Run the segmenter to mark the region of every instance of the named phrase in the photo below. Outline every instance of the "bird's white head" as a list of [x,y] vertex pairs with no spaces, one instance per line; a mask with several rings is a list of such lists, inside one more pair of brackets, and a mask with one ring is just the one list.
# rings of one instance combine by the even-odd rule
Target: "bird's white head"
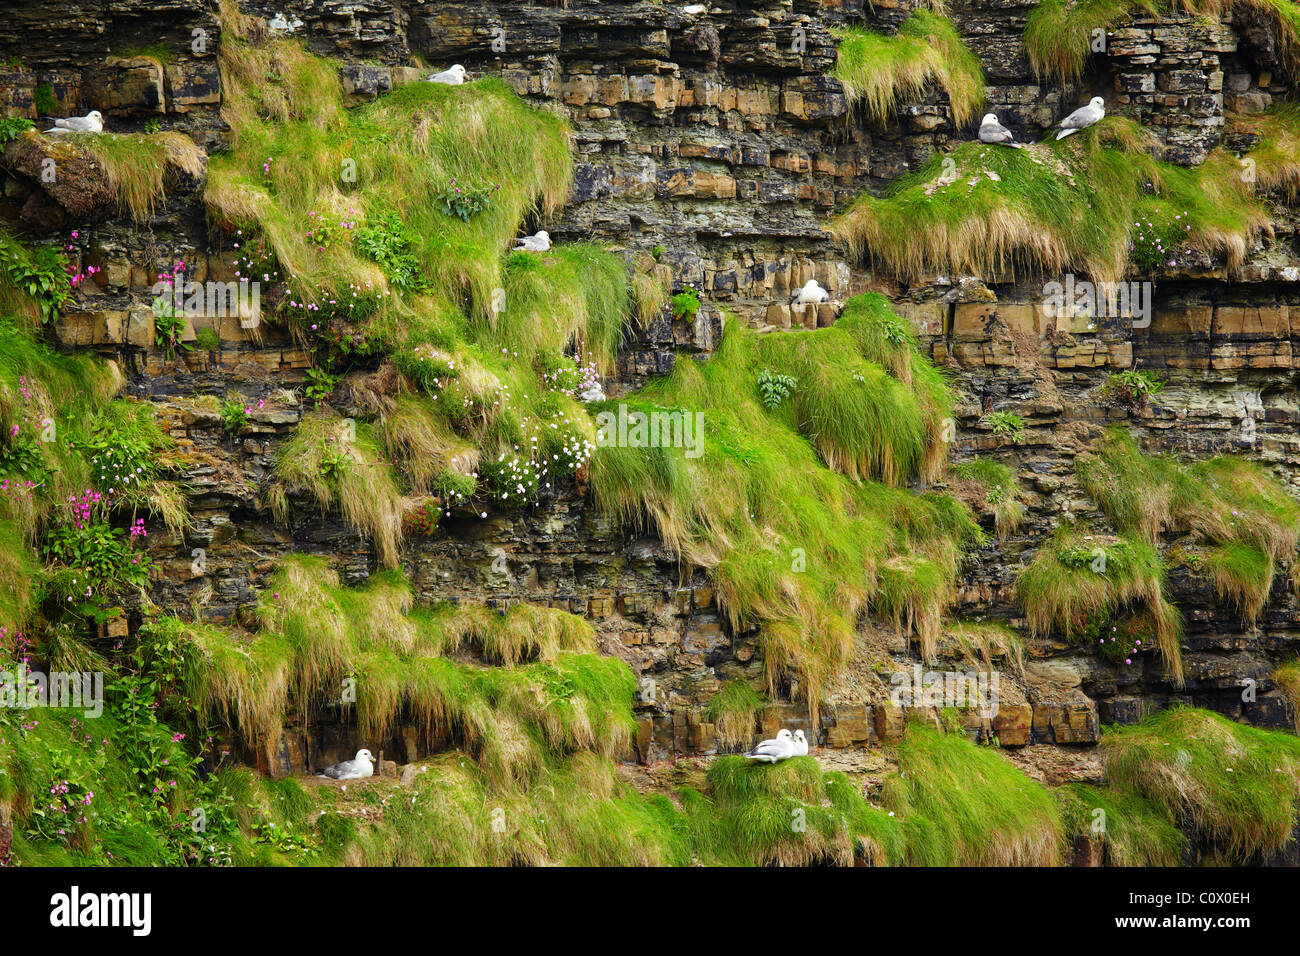
[[781,729],[777,735],[777,739],[782,740],[792,740],[793,738],[791,731],[787,729]]
[[365,760],[373,763],[374,757],[368,749],[362,749],[357,752],[355,760],[360,761]]
[[803,730],[795,730],[793,736],[795,740],[801,743],[807,743],[806,739],[805,734]]
[[1092,98],[1090,101],[1090,106],[1096,109],[1104,110],[1105,101],[1102,97],[1098,96]]
[[994,124],[998,122],[996,115],[992,113],[988,113],[982,118],[981,125]]
[[102,115],[99,110],[94,110],[89,113],[87,118],[89,118],[101,123],[102,123],[103,119]]
[[451,72],[463,78],[467,72],[464,66],[459,64],[455,64],[450,69]]

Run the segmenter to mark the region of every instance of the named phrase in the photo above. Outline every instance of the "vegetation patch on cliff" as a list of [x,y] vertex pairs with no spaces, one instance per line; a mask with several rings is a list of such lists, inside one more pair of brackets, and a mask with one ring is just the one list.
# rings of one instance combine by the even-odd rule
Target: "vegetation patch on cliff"
[[1099,787],[1086,784],[1069,784],[1053,791],[1060,805],[1064,831],[1068,837],[1098,841],[1104,849],[1106,864],[1117,866],[1140,866],[1171,867],[1181,865],[1189,847],[1189,839],[1158,805],[1140,796],[1106,787]]
[[[592,493],[599,508],[628,526],[651,526],[684,561],[714,571],[720,603],[736,633],[762,626],[765,668],[771,693],[793,677],[814,709],[822,688],[852,650],[857,620],[869,607],[896,620],[932,655],[963,547],[981,535],[966,509],[948,495],[915,493],[898,485],[937,474],[943,460],[942,427],[952,400],[937,370],[920,357],[907,335],[891,345],[878,325],[899,322],[879,295],[850,302],[835,327],[766,337],[730,323],[715,355],[707,363],[678,362],[673,373],[625,400],[605,405],[613,414],[666,414],[698,416],[699,449],[612,443],[598,448],[591,466]],[[789,396],[772,409],[761,399],[758,374],[770,369],[794,382]]]
[[[1106,652],[1123,645],[1118,658],[1131,665],[1134,653],[1158,648],[1167,674],[1177,685],[1182,683],[1181,618],[1176,607],[1168,600],[1164,564],[1156,548],[1139,539],[1092,534],[1066,524],[1042,544],[1029,565],[1020,573],[1016,583],[1017,602],[1024,610],[1032,636],[1043,637],[1057,633],[1080,644],[1101,646]],[[1135,624],[1132,635],[1118,631],[1124,618]]]
[[1155,545],[1164,532],[1185,532],[1191,537],[1178,548],[1192,563],[1207,570],[1221,596],[1235,603],[1248,623],[1256,620],[1267,600],[1280,562],[1294,560],[1300,543],[1300,503],[1256,463],[1232,455],[1184,464],[1171,456],[1146,456],[1125,429],[1111,429],[1100,440],[1091,454],[1079,457],[1076,465],[1082,488],[1094,499],[1118,529]]
[[832,222],[831,231],[857,255],[903,281],[915,282],[934,274],[993,274],[1023,272],[1052,275],[1078,270],[1101,282],[1118,281],[1133,267],[1148,269],[1175,265],[1193,253],[1218,256],[1232,269],[1243,260],[1249,240],[1269,223],[1266,208],[1254,195],[1238,160],[1223,150],[1215,151],[1201,167],[1186,169],[1153,159],[1146,151],[1147,136],[1128,118],[1112,117],[1068,139],[1014,149],[971,142],[961,144],[948,154],[935,154],[920,169],[891,183],[882,196],[860,195]]
[[1300,73],[1300,12],[1292,0],[1040,0],[1026,18],[1024,40],[1031,64],[1039,78],[1052,78],[1059,86],[1079,78],[1090,53],[1105,51],[1097,47],[1097,36],[1104,37],[1108,29],[1137,16],[1159,17],[1169,14],[1186,14],[1219,18],[1236,10],[1260,14],[1273,23],[1282,56],[1291,75]]
[[922,97],[932,82],[947,94],[954,121],[960,127],[974,117],[984,100],[984,74],[979,61],[966,45],[952,22],[940,13],[922,8],[914,11],[898,28],[897,34],[888,35],[857,27],[849,27],[840,32],[837,59],[832,75],[840,80],[850,104],[861,103],[871,119],[886,122],[900,103]]
[[[382,562],[393,567],[413,509],[420,528],[478,495],[498,507],[520,506],[585,465],[594,429],[577,398],[610,370],[634,305],[630,270],[615,254],[588,242],[556,246],[544,253],[509,251],[524,221],[553,214],[568,195],[573,165],[566,122],[556,114],[530,107],[499,79],[458,86],[418,82],[353,110],[344,110],[336,67],[292,40],[260,38],[236,25],[222,44],[221,63],[233,149],[212,161],[205,197],[210,216],[231,236],[241,280],[263,282],[263,318],[288,324],[313,356],[305,391],[321,410],[306,419],[279,460],[272,502],[284,518],[291,492],[304,492],[374,539]],[[325,408],[343,387],[355,398],[367,422],[335,421]],[[642,281],[638,298],[648,303],[653,291]]]
[[1300,739],[1289,733],[1263,730],[1202,710],[1175,706],[1130,727],[1118,728],[1104,735],[1106,777],[1112,788],[1149,799],[1175,827],[1189,821],[1195,835],[1210,853],[1229,863],[1259,862],[1260,857],[1279,850],[1291,840],[1296,823],[1296,804],[1300,789]]

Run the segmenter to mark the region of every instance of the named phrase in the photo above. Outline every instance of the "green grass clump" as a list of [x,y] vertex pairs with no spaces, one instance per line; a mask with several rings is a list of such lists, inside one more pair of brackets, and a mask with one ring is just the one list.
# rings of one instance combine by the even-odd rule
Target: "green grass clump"
[[1279,666],[1274,670],[1273,678],[1286,703],[1287,709],[1292,718],[1297,733],[1300,734],[1300,659],[1295,659]]
[[1003,625],[977,622],[957,622],[946,632],[968,663],[990,672],[994,670],[996,661],[1000,659],[1017,675],[1024,677],[1025,644],[1022,637],[1013,630]]
[[1258,142],[1249,152],[1256,187],[1258,191],[1276,196],[1293,203],[1300,194],[1300,104],[1284,101],[1275,103],[1264,113],[1256,116],[1235,118],[1234,125],[1258,136]]
[[1105,848],[1105,863],[1116,866],[1140,866],[1171,867],[1181,865],[1189,847],[1188,837],[1162,812],[1160,807],[1142,797],[1108,788],[1076,783],[1066,785],[1053,791],[1060,805],[1064,831],[1069,837],[1099,840]]
[[[877,364],[875,316],[888,310],[881,296],[851,303],[833,328],[763,337],[730,323],[714,358],[704,363],[678,362],[672,375],[619,402],[646,414],[671,410],[703,414],[703,445],[695,458],[681,448],[600,446],[591,464],[592,491],[597,507],[625,525],[652,527],[683,560],[713,571],[720,603],[736,632],[760,625],[770,694],[789,676],[798,677],[811,705],[852,649],[858,618],[869,606],[910,626],[927,654],[932,653],[962,548],[980,535],[966,509],[946,495],[914,493],[898,486],[910,479],[937,475],[943,461],[942,423],[953,400],[937,371],[906,346],[891,360],[910,377],[910,384]],[[800,383],[793,395],[772,411],[764,407],[754,382],[758,371],[766,367],[791,376]]]
[[744,746],[750,743],[754,733],[755,717],[764,705],[763,697],[743,680],[733,679],[725,682],[709,704],[705,715],[714,724],[716,736],[720,743],[731,746]]
[[899,103],[922,96],[931,82],[935,83],[947,94],[955,123],[960,127],[972,118],[984,101],[984,74],[979,61],[963,41],[954,24],[943,15],[924,9],[917,9],[900,25],[896,34],[886,35],[856,27],[849,27],[840,32],[837,59],[832,75],[839,79],[851,104],[861,102],[871,118],[882,122],[888,119]]
[[384,739],[403,719],[420,728],[428,740],[454,740],[478,757],[484,767],[504,777],[540,767],[545,754],[589,750],[609,755],[621,753],[631,742],[634,680],[627,666],[615,659],[594,656],[594,632],[585,620],[555,609],[516,604],[504,615],[476,605],[416,608],[410,585],[395,572],[378,573],[362,588],[344,588],[322,559],[291,555],[270,579],[259,608],[260,629],[245,633],[164,618],[152,625],[153,640],[171,640],[191,648],[181,682],[199,712],[239,730],[250,745],[274,743],[290,707],[308,715],[344,698],[345,682],[353,681],[357,725],[368,739]]
[[1168,232],[1171,256],[1197,251],[1224,258],[1231,269],[1243,260],[1249,239],[1269,222],[1266,207],[1254,197],[1236,158],[1220,150],[1193,171],[1155,160],[1147,152],[1147,137],[1129,118],[1113,117],[1064,141],[1030,145],[1015,150],[973,142],[961,144],[947,155],[936,154],[915,172],[897,179],[880,198],[867,194],[856,198],[830,226],[855,256],[861,256],[901,280],[914,282],[930,274],[992,274],[1005,272],[1054,275],[1082,271],[1098,282],[1116,282],[1129,271],[1130,257],[1149,258],[1139,220]]
[[399,548],[403,537],[403,507],[402,494],[390,465],[385,463],[382,449],[368,424],[346,421],[324,411],[310,413],[301,420],[287,443],[278,450],[274,471],[277,483],[273,488],[271,502],[280,520],[288,518],[289,493],[307,493],[325,510],[338,509],[353,528],[371,537],[382,563],[395,568],[400,562]]
[[1267,600],[1279,562],[1293,559],[1300,544],[1300,504],[1256,463],[1229,455],[1185,464],[1170,456],[1146,456],[1126,430],[1109,429],[1092,454],[1076,462],[1081,485],[1119,530],[1155,544],[1162,533],[1173,531],[1190,533],[1195,543],[1209,549],[1205,563],[1220,595],[1234,602],[1248,622],[1256,620]]
[[333,862],[371,866],[618,866],[689,865],[692,854],[676,812],[668,798],[640,795],[619,779],[610,761],[584,753],[547,765],[544,786],[504,785],[453,752],[423,763],[412,788],[379,809],[360,817],[352,795],[322,788],[316,794],[327,808],[316,824]]
[[[258,42],[227,31],[221,50],[224,98],[223,114],[231,128],[231,152],[212,162],[205,197],[210,213],[223,223],[257,229],[268,241],[284,275],[294,276],[303,295],[346,294],[352,286],[387,285],[376,263],[343,240],[321,250],[311,231],[310,216],[348,220],[395,215],[412,242],[408,250],[436,295],[483,319],[491,315],[494,290],[504,288],[502,259],[524,218],[535,211],[550,216],[567,199],[573,168],[567,125],[559,115],[530,107],[499,79],[487,78],[460,87],[417,82],[351,111],[344,109],[335,64],[307,52],[293,39]],[[429,196],[451,182],[491,187],[486,209],[465,221],[442,210]]]
[[1016,496],[1017,484],[1015,475],[1011,468],[996,460],[977,457],[969,462],[950,465],[951,474],[958,480],[975,482],[983,491],[983,505],[993,512],[995,529],[999,539],[1005,539],[1019,528],[1026,514],[1025,507]]
[[544,258],[526,252],[515,252],[505,259],[505,305],[484,343],[522,352],[530,358],[546,352],[560,352],[576,344],[580,353],[591,357],[601,369],[608,370],[613,366],[631,304],[627,270],[621,260],[595,244],[577,243],[555,247],[552,254]]
[[1125,611],[1147,613],[1168,676],[1177,684],[1182,681],[1181,617],[1167,598],[1164,564],[1156,549],[1140,539],[1087,534],[1072,526],[1062,526],[1052,537],[1046,540],[1016,581],[1017,601],[1025,612],[1032,637],[1047,636],[1055,631],[1069,640],[1091,640],[1112,616]]
[[207,155],[187,134],[171,131],[141,134],[81,134],[63,137],[67,145],[57,144],[50,154],[56,156],[60,148],[80,149],[103,169],[110,187],[117,193],[120,207],[137,223],[148,223],[157,207],[166,200],[168,175],[183,174],[196,181],[204,176]]
[[962,733],[947,734],[918,722],[911,722],[897,750],[899,776],[887,778],[881,800],[901,821],[907,866],[1047,866],[1060,864],[1064,849],[1060,815],[1050,791],[1028,777],[997,750],[973,744]]
[[1173,826],[1189,824],[1203,850],[1228,862],[1247,863],[1283,848],[1291,840],[1296,821],[1296,803],[1300,780],[1300,741],[1290,733],[1263,730],[1229,720],[1212,712],[1175,706],[1130,727],[1117,728],[1103,735],[1106,777],[1112,788],[1150,800]]
[[679,795],[687,827],[698,858],[711,865],[738,866],[835,864],[852,865],[857,858],[877,863],[892,863],[901,856],[900,827],[885,811],[868,803],[844,774],[824,773],[812,757],[798,757],[772,765],[756,765],[739,756],[724,756],[714,761],[708,770],[709,795],[688,788]]
[[1094,30],[1103,32],[1136,16],[1160,16],[1171,13],[1218,18],[1237,10],[1259,13],[1274,21],[1280,43],[1280,52],[1293,76],[1300,68],[1300,12],[1291,0],[1043,0],[1031,10],[1026,20],[1024,42],[1035,73],[1041,78],[1051,78],[1059,85],[1079,78],[1092,48]]

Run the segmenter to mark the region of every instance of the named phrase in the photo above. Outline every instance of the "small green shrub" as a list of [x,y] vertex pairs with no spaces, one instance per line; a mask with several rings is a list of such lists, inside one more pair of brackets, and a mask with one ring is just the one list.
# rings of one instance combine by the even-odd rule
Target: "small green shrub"
[[340,378],[323,369],[313,367],[306,370],[306,380],[305,393],[307,398],[313,401],[318,408],[328,399],[338,384]]
[[221,414],[224,428],[229,435],[236,435],[241,433],[247,428],[250,421],[249,410],[241,401],[228,400],[222,403]]
[[770,410],[779,406],[795,389],[797,384],[795,379],[791,376],[774,372],[770,369],[764,368],[756,376],[759,393],[764,406]]
[[453,216],[467,223],[475,216],[490,208],[492,195],[499,190],[500,186],[473,185],[453,178],[436,190],[435,199],[447,215]]
[[34,104],[39,114],[47,116],[53,115],[58,108],[58,104],[51,84],[47,82],[36,85],[33,91],[33,98]]
[[684,287],[683,291],[673,296],[671,302],[674,318],[688,321],[693,321],[701,305],[699,291],[689,284]]
[[982,417],[981,422],[992,430],[995,435],[1002,437],[1009,438],[1014,444],[1018,444],[1024,440],[1026,424],[1023,418],[1014,413],[1004,411],[991,413]]
[[16,139],[23,133],[34,128],[34,124],[31,120],[20,117],[0,117],[0,152],[3,149],[3,145]]
[[1144,403],[1163,391],[1166,383],[1154,371],[1132,369],[1110,374],[1103,390],[1107,393],[1129,403]]

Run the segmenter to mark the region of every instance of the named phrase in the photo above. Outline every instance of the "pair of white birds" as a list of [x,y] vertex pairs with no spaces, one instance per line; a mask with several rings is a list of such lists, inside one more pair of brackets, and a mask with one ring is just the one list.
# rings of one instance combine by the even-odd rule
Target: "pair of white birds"
[[809,746],[803,730],[791,731],[787,729],[781,729],[775,738],[762,741],[749,752],[744,755],[747,759],[763,762],[774,763],[796,756],[806,756],[809,751]]
[[[1105,105],[1103,97],[1093,97],[1087,105],[1075,110],[1061,121],[1056,139],[1060,140],[1079,131],[1095,124],[1105,117]],[[1006,145],[1018,148],[1023,144],[1015,143],[1013,133],[999,123],[996,114],[990,113],[983,117],[979,130],[979,140],[984,143]]]
[[296,30],[304,25],[302,20],[294,16],[292,20],[286,18],[282,12],[277,12],[274,18],[268,21],[268,29],[275,33],[294,33]]
[[322,776],[337,780],[348,780],[370,778],[374,772],[374,757],[368,749],[360,749],[353,760],[340,762],[317,772],[317,776]]

